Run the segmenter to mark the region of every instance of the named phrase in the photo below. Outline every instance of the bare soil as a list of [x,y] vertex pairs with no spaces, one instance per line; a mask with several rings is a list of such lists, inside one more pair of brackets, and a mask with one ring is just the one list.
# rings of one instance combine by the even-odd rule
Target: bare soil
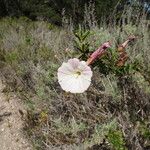
[[23,104],[20,99],[16,97],[14,93],[9,93],[7,94],[3,92],[4,86],[0,79],[0,150],[33,150],[33,149],[30,142],[27,139],[23,131],[23,128],[24,122],[22,118],[22,116],[19,112],[19,110],[25,111],[24,105]]

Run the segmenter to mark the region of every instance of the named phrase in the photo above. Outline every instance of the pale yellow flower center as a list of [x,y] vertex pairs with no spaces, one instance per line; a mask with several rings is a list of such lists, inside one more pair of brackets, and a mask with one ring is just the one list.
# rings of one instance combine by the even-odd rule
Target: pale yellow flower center
[[74,72],[75,79],[76,78],[77,78],[81,75],[81,71],[78,71]]

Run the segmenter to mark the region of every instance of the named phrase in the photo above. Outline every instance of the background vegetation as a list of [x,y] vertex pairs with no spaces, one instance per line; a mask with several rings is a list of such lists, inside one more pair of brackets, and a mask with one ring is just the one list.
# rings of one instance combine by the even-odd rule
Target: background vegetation
[[[84,5],[86,1],[80,6],[78,1],[74,2],[66,1],[61,2],[62,7],[68,5],[68,9],[62,19],[61,17],[62,9],[58,9],[59,1],[48,1],[44,3],[41,1],[34,3],[31,1],[18,1],[22,8],[16,9],[24,15],[29,17],[22,17],[14,18],[8,17],[0,19],[0,75],[8,85],[3,92],[15,91],[24,102],[27,108],[27,113],[24,119],[26,120],[25,131],[37,150],[60,150],[58,149],[79,150],[136,150],[134,149],[147,150],[150,148],[150,110],[150,58],[150,36],[149,23],[145,11],[140,11],[131,7],[125,7],[120,15],[113,7],[112,9],[115,15],[111,16],[107,10],[107,2],[95,1],[97,7],[92,3],[88,3],[87,6]],[[78,52],[75,43],[76,37],[73,33],[77,31],[78,24],[75,29],[73,22],[69,22],[70,18],[67,16],[72,14],[73,6],[75,7],[74,10],[80,12],[82,23],[81,27],[89,31],[90,33],[85,42],[89,44],[89,51],[92,52],[103,43],[109,40],[112,42],[112,50],[116,49],[117,45],[125,41],[129,35],[134,35],[138,37],[137,40],[130,44],[126,50],[130,58],[126,64],[130,64],[136,59],[144,71],[144,75],[139,71],[129,74],[125,74],[120,77],[111,72],[106,75],[99,71],[102,68],[96,67],[93,68],[94,74],[91,85],[87,92],[80,94],[73,94],[64,92],[60,87],[57,80],[57,69],[62,63],[73,57],[77,57]],[[45,7],[51,2],[56,3],[55,8]],[[47,21],[40,21],[34,18],[41,16],[43,12],[42,20],[45,17]],[[98,9],[102,17],[100,21],[94,12],[98,14]],[[47,17],[46,14],[50,15],[49,10],[55,14]],[[81,23],[77,14],[77,20],[76,24]],[[32,7],[24,2],[30,2]],[[61,24],[61,27],[56,26],[55,24]],[[115,6],[118,1],[113,1]],[[106,10],[99,10],[99,7]],[[81,8],[76,9],[77,6]],[[55,18],[53,23],[53,17]],[[47,18],[50,18],[48,22]]]
[[[95,14],[96,14],[96,21],[100,23],[101,22],[101,18],[108,18],[107,21],[110,20],[109,15],[117,12],[118,18],[119,18],[122,12],[127,5],[127,7],[131,6],[138,11],[142,11],[144,8],[144,11],[150,13],[150,8],[148,0],[81,0],[30,0],[0,0],[0,16],[2,17],[7,16],[16,17],[25,16],[33,20],[45,20],[51,23],[55,24],[59,26],[62,25],[62,17],[65,15],[66,18],[72,20],[74,25],[78,24],[79,23],[83,23],[83,20],[86,16],[88,20]],[[91,15],[87,16],[86,14],[87,12],[91,12],[89,14]],[[110,16],[113,17],[113,15]]]

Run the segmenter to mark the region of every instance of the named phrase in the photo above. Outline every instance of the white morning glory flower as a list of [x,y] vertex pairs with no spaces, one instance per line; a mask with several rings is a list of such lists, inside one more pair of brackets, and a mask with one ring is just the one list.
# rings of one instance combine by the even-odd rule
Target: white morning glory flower
[[91,81],[92,73],[91,68],[87,65],[85,61],[80,61],[79,59],[75,58],[71,59],[69,59],[67,63],[64,63],[59,67],[57,75],[58,75],[58,81],[63,90],[68,91],[66,92],[77,93],[82,93],[87,90],[90,85]]

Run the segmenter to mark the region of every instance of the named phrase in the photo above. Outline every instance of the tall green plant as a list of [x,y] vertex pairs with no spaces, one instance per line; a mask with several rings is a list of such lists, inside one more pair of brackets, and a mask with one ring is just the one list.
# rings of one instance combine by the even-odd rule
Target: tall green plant
[[79,54],[79,58],[84,59],[82,60],[86,60],[88,58],[89,50],[89,45],[90,45],[88,41],[87,40],[90,35],[90,31],[88,30],[84,30],[81,28],[79,28],[79,30],[74,32],[75,39],[74,40],[74,44],[75,48]]

